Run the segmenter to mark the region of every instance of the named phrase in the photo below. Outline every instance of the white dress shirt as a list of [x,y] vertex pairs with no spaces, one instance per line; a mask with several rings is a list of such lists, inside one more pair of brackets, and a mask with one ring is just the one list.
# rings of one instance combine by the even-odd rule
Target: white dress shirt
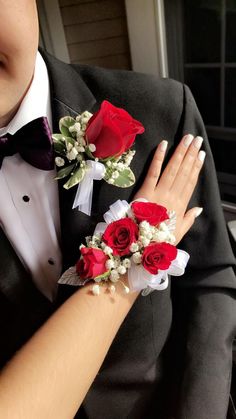
[[[23,160],[18,154],[4,158],[0,174],[0,223],[5,233],[25,267],[29,271],[36,286],[46,297],[52,301],[56,295],[57,281],[61,272],[61,252],[59,247],[60,231],[60,223],[58,193],[58,185],[54,178],[56,174],[55,170],[46,171],[35,168]],[[41,55],[37,54],[34,76],[30,87],[17,113],[8,126],[0,129],[0,136],[8,133],[13,134],[26,124],[34,119],[44,116],[48,118],[49,124],[52,128],[52,120],[50,102],[50,93],[49,80],[46,66]]]

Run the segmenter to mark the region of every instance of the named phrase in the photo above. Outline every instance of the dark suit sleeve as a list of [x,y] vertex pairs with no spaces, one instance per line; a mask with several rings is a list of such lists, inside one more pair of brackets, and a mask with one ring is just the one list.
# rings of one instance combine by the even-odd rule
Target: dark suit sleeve
[[229,242],[221,206],[214,164],[203,122],[189,88],[184,85],[184,103],[183,112],[176,138],[181,138],[182,134],[190,133],[204,137],[204,148],[207,154],[205,164],[199,179],[198,185],[189,206],[203,206],[203,214],[198,218],[190,231],[178,247],[187,250],[191,256],[189,264],[185,275],[179,279],[172,279],[172,284],[175,332],[177,336],[182,336],[181,350],[182,364],[179,383],[177,407],[178,419],[225,419],[227,411],[230,387],[232,362],[232,342],[236,332],[236,282],[233,268],[235,261]]

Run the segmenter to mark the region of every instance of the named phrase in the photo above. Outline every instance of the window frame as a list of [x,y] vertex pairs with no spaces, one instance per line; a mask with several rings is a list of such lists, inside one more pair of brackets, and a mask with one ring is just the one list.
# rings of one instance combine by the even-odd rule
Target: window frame
[[144,2],[143,0],[125,0],[127,20],[131,57],[133,71],[135,71],[152,74],[162,77],[168,77],[168,65],[166,39],[165,21],[164,4],[164,0],[149,0]]
[[40,32],[40,45],[57,58],[67,63],[70,63],[69,53],[66,41],[64,28],[61,16],[60,8],[58,0],[37,0],[37,4],[39,16]]

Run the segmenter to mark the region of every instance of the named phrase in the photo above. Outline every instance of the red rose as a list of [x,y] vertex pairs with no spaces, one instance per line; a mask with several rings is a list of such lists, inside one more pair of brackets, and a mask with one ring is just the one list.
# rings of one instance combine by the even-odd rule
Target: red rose
[[144,127],[140,122],[134,119],[125,110],[116,107],[107,101],[103,101],[100,110],[92,116],[88,123],[86,131],[86,138],[89,144],[95,144],[96,149],[93,155],[98,158],[105,158],[113,156],[119,156],[132,146],[135,139],[136,134],[140,134],[144,132]]
[[115,256],[124,256],[130,254],[130,248],[131,244],[137,241],[138,237],[138,227],[136,223],[131,219],[127,217],[113,222],[109,224],[104,233],[102,238],[105,243],[112,249]]
[[82,247],[81,252],[82,258],[77,262],[76,267],[76,271],[81,278],[84,279],[90,278],[94,278],[103,274],[107,272],[106,263],[106,261],[110,258],[106,255],[105,255],[103,251],[99,249]]
[[147,221],[151,225],[155,226],[163,221],[167,219],[169,219],[166,208],[160,205],[154,204],[156,203],[142,202],[138,202],[138,201],[132,203],[132,210],[135,217],[138,222]]
[[177,256],[177,251],[176,247],[172,245],[165,242],[160,243],[155,243],[151,244],[145,248],[142,257],[142,264],[145,269],[152,274],[155,275],[157,274],[159,270],[164,270],[168,269],[171,263]]

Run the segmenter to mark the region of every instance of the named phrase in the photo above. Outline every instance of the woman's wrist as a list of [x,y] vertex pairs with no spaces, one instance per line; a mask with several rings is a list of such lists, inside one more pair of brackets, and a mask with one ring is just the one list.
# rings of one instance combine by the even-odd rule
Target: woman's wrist
[[[125,289],[129,289],[129,287],[128,274],[124,274],[121,279],[116,286],[116,288],[115,292],[111,292],[109,288],[108,288],[106,284],[101,284],[99,290],[99,299],[101,296],[105,296],[106,298],[110,297],[110,301],[113,303],[120,300],[120,298],[130,301],[132,305],[140,294],[140,290],[132,292],[126,292]],[[93,304],[94,300],[97,296],[94,292],[92,287],[91,286],[92,282],[88,282],[83,286],[78,288],[78,290],[74,293],[78,295],[82,293],[86,296],[87,300]]]

